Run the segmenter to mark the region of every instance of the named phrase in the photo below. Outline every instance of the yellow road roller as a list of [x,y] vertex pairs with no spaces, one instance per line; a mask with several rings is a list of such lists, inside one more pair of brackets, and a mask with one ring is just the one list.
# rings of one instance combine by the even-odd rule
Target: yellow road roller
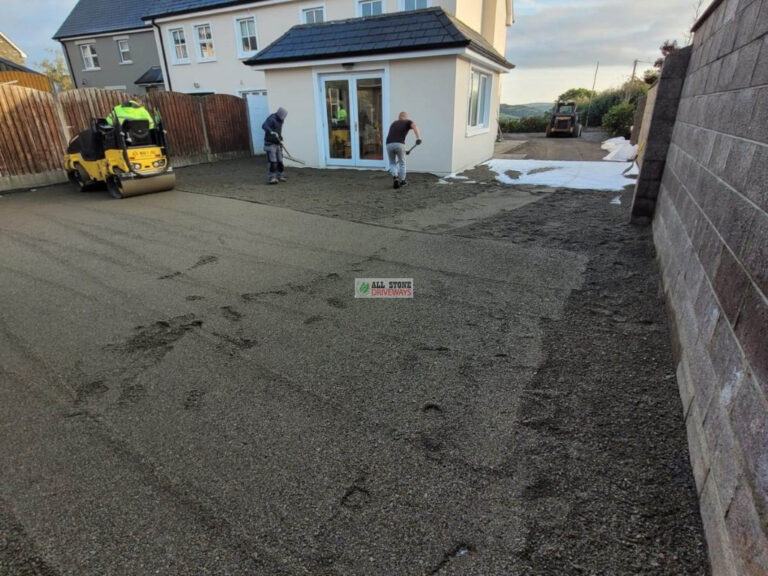
[[176,178],[167,153],[165,135],[160,115],[155,111],[154,127],[148,120],[123,120],[121,124],[114,112],[110,122],[102,118],[92,120],[90,129],[79,133],[69,143],[64,162],[68,179],[81,190],[85,191],[105,185],[111,196],[120,198],[169,190],[174,188]]

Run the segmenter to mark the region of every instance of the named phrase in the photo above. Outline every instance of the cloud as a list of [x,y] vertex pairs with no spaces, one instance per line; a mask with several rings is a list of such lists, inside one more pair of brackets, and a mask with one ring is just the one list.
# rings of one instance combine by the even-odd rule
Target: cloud
[[5,0],[2,10],[2,21],[0,30],[5,34],[28,55],[27,64],[31,65],[51,56],[45,49],[51,49],[61,52],[59,44],[51,39],[78,0]]
[[681,41],[692,22],[696,0],[646,0],[642,3],[617,0],[525,0],[516,4],[517,13],[516,24],[508,29],[506,57],[521,69],[556,68],[591,65],[598,61],[603,65],[631,65],[635,59],[654,60],[659,54],[659,47],[665,39],[677,39]]

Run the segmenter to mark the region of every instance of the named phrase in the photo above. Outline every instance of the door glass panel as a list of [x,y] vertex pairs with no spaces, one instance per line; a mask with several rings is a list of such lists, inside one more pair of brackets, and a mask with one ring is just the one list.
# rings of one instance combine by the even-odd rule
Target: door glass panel
[[357,91],[358,129],[360,160],[383,160],[382,131],[382,81],[380,77],[370,79],[357,79]]
[[325,91],[328,134],[328,148],[330,158],[339,159],[352,159],[352,142],[349,115],[350,93],[348,80],[326,80],[325,85]]

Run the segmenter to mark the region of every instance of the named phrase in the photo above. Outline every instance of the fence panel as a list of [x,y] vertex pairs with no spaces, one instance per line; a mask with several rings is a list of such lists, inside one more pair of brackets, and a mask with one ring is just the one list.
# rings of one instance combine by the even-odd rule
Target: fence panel
[[[67,91],[58,95],[15,85],[0,85],[0,190],[58,182],[65,179],[62,160],[69,139],[89,127],[93,118],[106,117],[114,106],[128,100],[132,95],[120,91],[92,88]],[[156,107],[162,115],[168,138],[169,153],[173,164],[180,166],[213,160],[217,158],[242,156],[250,154],[250,136],[245,100],[230,95],[214,95],[201,98],[184,94],[163,92],[144,97],[148,108]]]
[[172,158],[191,157],[206,154],[205,135],[202,126],[199,98],[194,96],[172,92],[159,92],[146,97],[146,104],[149,109],[156,106],[162,117],[164,127],[167,132],[168,150]]
[[105,118],[115,106],[129,99],[131,95],[121,91],[109,90],[98,88],[86,88],[66,91],[60,94],[59,98],[64,111],[65,118],[72,137],[89,127],[93,118]]
[[19,87],[24,87],[31,88],[48,92],[52,92],[52,86],[50,80],[44,75],[26,72],[16,71],[0,71],[0,84],[10,84]]
[[234,96],[217,94],[204,97],[202,101],[203,115],[211,154],[218,154],[234,152],[248,152],[250,148],[250,129],[248,120],[245,100]]
[[2,85],[0,89],[0,176],[17,176],[42,173],[61,170],[65,139],[63,131],[57,118],[56,103],[52,94],[38,90],[10,85]]

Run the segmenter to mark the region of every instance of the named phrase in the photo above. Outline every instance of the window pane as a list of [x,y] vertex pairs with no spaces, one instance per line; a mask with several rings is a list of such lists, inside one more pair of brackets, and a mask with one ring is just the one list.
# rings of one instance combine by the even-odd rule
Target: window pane
[[197,30],[199,49],[199,54],[202,59],[215,57],[212,39],[212,33],[210,25],[197,26]]
[[487,88],[487,83],[488,77],[485,75],[480,75],[480,85],[478,97],[478,110],[477,125],[485,126],[485,121],[487,102],[486,100],[488,91]]
[[330,158],[345,159],[352,159],[351,148],[352,144],[348,113],[349,107],[349,82],[345,80],[325,81],[326,113],[328,132],[328,148]]
[[477,126],[477,121],[478,102],[479,94],[479,75],[472,71],[471,78],[471,87],[468,123],[471,126]]
[[364,17],[381,14],[383,13],[383,4],[381,0],[374,0],[374,1],[361,2],[361,12]]

